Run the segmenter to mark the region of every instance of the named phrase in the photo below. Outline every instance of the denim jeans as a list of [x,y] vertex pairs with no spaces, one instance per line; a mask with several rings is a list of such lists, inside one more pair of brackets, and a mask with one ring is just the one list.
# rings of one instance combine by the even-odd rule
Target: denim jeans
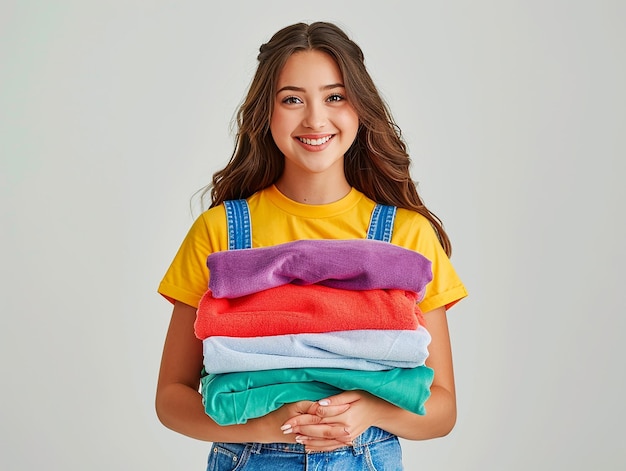
[[303,445],[284,443],[214,443],[208,459],[207,471],[237,471],[241,470],[270,471],[304,470],[329,471],[398,471],[403,470],[400,444],[396,436],[375,427],[371,427],[354,440],[353,446],[342,447],[332,452],[306,452]]

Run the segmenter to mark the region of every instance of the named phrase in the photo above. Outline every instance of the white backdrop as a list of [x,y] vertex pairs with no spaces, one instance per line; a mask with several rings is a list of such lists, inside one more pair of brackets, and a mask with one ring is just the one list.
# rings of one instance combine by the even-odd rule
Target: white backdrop
[[453,261],[471,294],[449,312],[459,399],[459,422],[449,437],[425,442],[403,442],[407,470],[482,470],[623,469],[626,463],[624,448],[624,353],[621,341],[626,327],[620,270],[625,262],[623,215],[626,196],[620,172],[626,155],[626,6],[622,1],[387,1],[247,2],[104,0],[0,1],[1,292],[4,310],[0,317],[0,470],[201,470],[209,446],[164,429],[156,419],[153,404],[155,381],[171,306],[156,293],[157,285],[199,208],[189,200],[229,158],[232,149],[231,120],[251,78],[259,45],[281,27],[300,21],[329,20],[338,23],[362,46],[371,72],[406,136],[414,162],[412,171],[427,204],[443,219],[454,245]]

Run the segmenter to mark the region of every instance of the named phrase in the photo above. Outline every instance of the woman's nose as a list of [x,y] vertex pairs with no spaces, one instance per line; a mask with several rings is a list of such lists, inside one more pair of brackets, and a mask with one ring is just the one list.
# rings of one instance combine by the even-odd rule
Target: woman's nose
[[318,129],[322,128],[326,125],[327,119],[324,109],[323,105],[309,104],[306,108],[303,123],[304,126],[311,129]]

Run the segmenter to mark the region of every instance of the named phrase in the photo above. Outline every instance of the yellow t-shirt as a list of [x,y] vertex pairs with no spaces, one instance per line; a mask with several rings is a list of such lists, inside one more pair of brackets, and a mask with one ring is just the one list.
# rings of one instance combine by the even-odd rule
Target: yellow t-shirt
[[[323,205],[300,204],[284,196],[274,185],[252,195],[248,200],[251,223],[252,247],[264,247],[304,239],[362,239],[366,237],[370,217],[376,203],[355,189],[339,201]],[[224,206],[220,205],[203,212],[193,224],[159,286],[158,292],[171,301],[175,300],[197,307],[200,299],[208,287],[209,272],[206,263],[209,254],[228,249],[227,221]],[[442,306],[448,308],[467,295],[465,288],[440,244],[434,231],[428,220],[416,212],[399,208],[396,214],[391,243],[419,252],[432,262],[433,280],[427,285],[424,298],[420,303],[420,308],[423,313]]]

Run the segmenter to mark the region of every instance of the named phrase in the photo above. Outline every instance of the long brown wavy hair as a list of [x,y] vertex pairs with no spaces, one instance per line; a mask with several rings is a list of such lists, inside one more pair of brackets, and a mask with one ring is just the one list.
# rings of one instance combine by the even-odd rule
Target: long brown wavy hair
[[400,129],[394,121],[387,105],[381,97],[366,68],[362,49],[336,25],[326,22],[316,22],[311,24],[299,23],[281,29],[266,43],[261,46],[258,56],[258,66],[245,99],[236,116],[237,131],[234,150],[226,167],[213,175],[212,182],[200,192],[203,201],[210,192],[210,207],[216,206],[229,199],[247,198],[254,193],[275,183],[283,172],[284,158],[271,136],[270,125],[278,76],[288,58],[295,52],[313,50],[325,52],[335,60],[343,76],[347,97],[359,116],[359,129],[355,140],[344,156],[344,169],[348,183],[374,201],[416,211],[428,219],[433,227],[446,253],[451,255],[451,244],[439,218],[424,206],[409,172],[410,160]]

